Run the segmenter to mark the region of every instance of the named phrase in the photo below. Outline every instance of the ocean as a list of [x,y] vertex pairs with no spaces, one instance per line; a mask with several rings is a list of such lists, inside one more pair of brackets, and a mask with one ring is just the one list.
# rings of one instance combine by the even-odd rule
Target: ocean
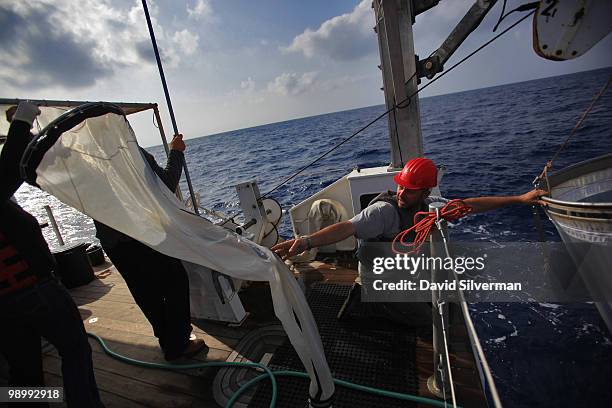
[[[420,99],[425,155],[448,168],[440,187],[447,198],[464,198],[473,196],[518,194],[530,190],[532,181],[568,135],[594,96],[612,74],[611,68]],[[612,400],[612,339],[592,304],[480,303],[471,305],[471,311],[504,403],[510,407],[557,406],[605,406]],[[187,140],[186,158],[195,191],[201,193],[203,207],[234,214],[240,210],[233,185],[255,178],[262,193],[266,193],[288,177],[384,111],[383,105],[369,107],[270,124]],[[340,178],[357,166],[362,168],[387,165],[390,158],[387,122],[384,118],[270,195],[282,204],[284,211]],[[454,224],[451,229],[452,239],[495,243],[538,240],[530,207],[509,207],[495,211],[470,216]],[[584,123],[555,162],[555,169],[612,151],[612,91],[608,90],[593,109]],[[66,242],[95,241],[92,220],[36,189],[24,185],[16,195],[18,202],[42,222],[48,221],[42,205],[50,204]],[[542,213],[546,238],[551,241],[561,240],[554,228]],[[293,235],[286,213],[278,231],[284,238]],[[163,147],[159,146],[147,149],[163,164]],[[57,246],[57,240],[49,227],[43,232],[51,246]],[[180,185],[185,195],[188,191],[184,179]]]

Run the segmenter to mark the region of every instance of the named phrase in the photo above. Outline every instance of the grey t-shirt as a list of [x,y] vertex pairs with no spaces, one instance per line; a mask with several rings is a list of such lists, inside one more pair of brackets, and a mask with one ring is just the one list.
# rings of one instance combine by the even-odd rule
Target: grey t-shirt
[[[392,204],[383,201],[379,201],[367,207],[354,217],[349,220],[354,226],[356,239],[371,239],[381,236],[385,238],[392,239],[400,232],[400,217]],[[436,202],[446,203],[450,200],[439,196],[429,196],[424,201],[426,205]]]

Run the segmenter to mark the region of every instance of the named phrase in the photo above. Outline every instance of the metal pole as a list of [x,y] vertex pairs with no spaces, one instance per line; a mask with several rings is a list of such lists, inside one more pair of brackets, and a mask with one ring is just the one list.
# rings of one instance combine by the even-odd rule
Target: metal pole
[[161,118],[157,105],[153,108],[155,117],[159,127],[160,134],[165,151],[167,157],[169,156],[169,152],[170,152],[167,140],[163,126]]
[[61,246],[64,246],[65,244],[60,232],[58,225],[55,219],[51,209],[49,205],[45,205],[44,208],[45,209],[51,225],[53,229],[57,239]]
[[[480,374],[484,374],[484,378],[489,386],[489,390],[493,400],[493,406],[496,408],[501,408],[502,406],[500,398],[492,374],[472,320],[463,291],[457,290],[456,292],[458,296],[459,303],[465,323],[465,327],[469,337],[472,347],[476,353],[475,358],[477,362],[477,366]],[[448,234],[446,226],[446,222],[443,222],[442,229],[443,232],[442,241],[443,256],[447,257],[451,256],[448,245]],[[453,279],[458,280],[456,272],[453,271]],[[435,231],[440,235],[439,229]],[[439,209],[435,212],[439,213]],[[483,392],[485,388],[483,384]],[[432,206],[429,207],[431,211]]]
[[[160,133],[165,151],[166,152],[166,156],[169,157],[169,149],[165,133],[159,112],[157,105],[155,105],[154,109],[153,107],[155,117],[158,124]],[[177,187],[175,194],[181,201],[183,201],[182,193],[178,184]],[[186,165],[185,163],[185,167],[186,169]]]
[[[448,319],[448,305],[442,291],[435,289],[432,292],[432,314],[433,334],[432,339],[433,352],[434,374],[428,379],[427,384],[429,391],[440,398],[444,398],[450,389],[450,384],[447,384],[449,378],[448,373],[449,367],[446,367],[444,352],[444,332],[448,332],[448,327],[442,327],[447,325]],[[432,258],[437,257],[445,258],[444,249],[441,247],[442,243],[442,237],[440,231],[434,227],[430,236],[430,255]],[[434,261],[434,267],[431,272],[431,281],[438,283],[444,282],[447,275],[445,270],[436,270]],[[442,203],[432,203],[429,207],[429,211],[438,213],[444,204]],[[446,222],[441,225],[446,231]],[[442,313],[444,317],[443,319],[440,314],[440,308],[442,308]],[[440,306],[440,302],[445,302],[441,305]]]
[[[417,89],[416,63],[414,48],[414,40],[412,31],[413,17],[410,2],[398,0],[386,1],[378,0],[374,4],[377,25],[386,107],[390,109],[399,105],[388,118],[391,142],[391,160],[390,169],[401,169],[410,158],[423,156],[423,146]],[[413,95],[409,101],[405,98],[409,95]]]
[[[173,127],[174,134],[179,134],[178,128],[176,122],[168,89],[163,69],[162,63],[160,58],[152,25],[147,5],[146,0],[142,0],[142,2],[153,47],[162,83],[167,104]],[[195,214],[199,215],[199,212],[194,191],[192,185],[187,166],[184,160],[183,165],[188,186]]]

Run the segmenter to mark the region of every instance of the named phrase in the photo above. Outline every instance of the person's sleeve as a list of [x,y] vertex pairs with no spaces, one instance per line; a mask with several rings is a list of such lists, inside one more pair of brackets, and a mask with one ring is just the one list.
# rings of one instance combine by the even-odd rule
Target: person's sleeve
[[184,156],[183,152],[175,150],[170,150],[166,168],[159,166],[152,155],[141,148],[141,150],[147,161],[153,170],[164,183],[171,191],[175,191],[178,185],[182,171],[182,165]]
[[0,155],[0,196],[3,201],[8,200],[13,195],[23,182],[19,170],[19,162],[31,138],[30,127],[28,123],[19,120],[15,120],[11,123],[5,144]]
[[450,200],[446,198],[439,196],[429,196],[424,200],[427,205],[431,204],[432,203],[437,202],[445,204],[449,202]]
[[393,218],[395,215],[395,210],[391,204],[383,202],[378,202],[367,207],[349,221],[352,223],[355,230],[355,236],[359,239],[370,239],[378,237],[385,234],[385,232],[392,229]]

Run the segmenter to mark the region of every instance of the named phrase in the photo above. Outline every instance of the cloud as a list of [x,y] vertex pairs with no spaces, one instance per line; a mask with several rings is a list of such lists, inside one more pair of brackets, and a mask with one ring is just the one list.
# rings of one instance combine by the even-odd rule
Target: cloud
[[378,46],[375,34],[372,29],[374,22],[373,12],[371,8],[371,0],[362,0],[351,13],[342,14],[325,21],[317,30],[306,29],[303,33],[295,37],[290,45],[282,50],[286,52],[298,52],[309,58],[314,56],[323,55],[341,61],[349,61],[358,59],[376,51]]
[[190,55],[194,54],[198,47],[199,37],[197,34],[192,34],[188,29],[184,29],[181,31],[176,31],[173,37],[173,41],[181,48],[185,55]]
[[284,73],[277,77],[271,82],[268,84],[267,89],[271,92],[284,96],[291,95],[295,96],[306,92],[312,89],[317,83],[317,72],[309,72],[301,74],[301,76],[296,73]]
[[252,93],[254,91],[255,87],[255,81],[250,77],[248,77],[247,80],[241,81],[240,86],[240,88],[244,91],[248,93]]
[[228,107],[232,106],[262,104],[266,99],[266,90],[262,89],[258,90],[256,87],[256,82],[250,75],[246,80],[242,80],[238,89],[233,89],[225,95],[228,98],[223,102],[223,106]]
[[[90,52],[94,44],[88,39],[77,40],[67,33],[56,29],[50,20],[44,18],[48,15],[58,11],[53,5],[43,5],[20,14],[17,10],[10,9],[5,5],[0,5],[0,25],[1,29],[0,42],[0,58],[2,62],[0,69],[1,77],[8,78],[19,86],[30,88],[40,87],[52,82],[59,82],[74,88],[86,86],[93,84],[97,78],[109,76],[113,71],[105,64],[99,62]],[[36,25],[28,27],[30,21],[37,21]]]
[[202,20],[206,18],[211,16],[212,12],[212,9],[208,0],[197,0],[193,8],[187,6],[187,10],[189,17],[198,20]]
[[[0,2],[0,78],[9,78],[20,87],[30,89],[60,86],[73,89],[91,86],[101,79],[111,77],[117,70],[128,67],[140,68],[154,59],[142,8],[139,1],[134,0],[132,4],[122,8],[113,7],[110,0],[82,0],[78,2],[71,0],[22,0],[18,2]],[[177,66],[182,56],[194,52],[197,45],[197,37],[185,30],[176,34],[171,38],[165,35],[164,31],[157,23],[158,10],[153,3],[150,8],[152,21],[163,60],[169,66]],[[175,41],[180,47],[171,46]]]
[[355,84],[363,83],[369,80],[373,77],[377,79],[380,78],[378,73],[376,72],[372,74],[358,75],[354,75],[352,76],[346,75],[336,78],[321,81],[320,86],[321,89],[326,92],[330,92],[352,86]]

